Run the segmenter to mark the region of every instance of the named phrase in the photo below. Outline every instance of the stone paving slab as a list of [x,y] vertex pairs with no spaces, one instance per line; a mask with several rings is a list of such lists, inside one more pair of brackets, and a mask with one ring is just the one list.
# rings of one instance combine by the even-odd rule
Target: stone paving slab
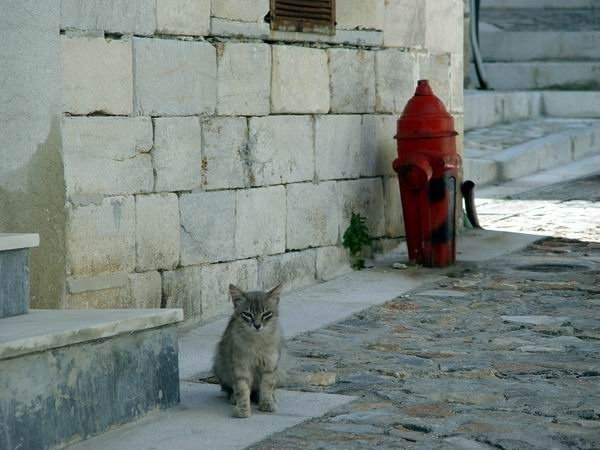
[[242,420],[231,418],[231,405],[226,397],[217,386],[197,383],[181,383],[181,405],[163,411],[151,413],[140,421],[126,425],[100,436],[69,447],[73,450],[96,450],[117,449],[140,450],[227,449],[242,449],[270,435],[303,422],[310,418],[322,415],[355,399],[351,396],[283,391],[279,391],[279,410],[275,413],[263,413],[255,410],[250,418]]

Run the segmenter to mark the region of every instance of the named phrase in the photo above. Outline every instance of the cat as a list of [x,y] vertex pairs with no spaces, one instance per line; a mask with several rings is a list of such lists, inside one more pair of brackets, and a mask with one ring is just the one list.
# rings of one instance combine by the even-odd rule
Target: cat
[[261,411],[274,412],[276,408],[274,392],[283,375],[282,359],[285,344],[279,321],[279,303],[281,292],[281,284],[266,292],[257,291],[245,292],[233,285],[229,285],[229,293],[234,305],[234,311],[217,347],[212,371],[224,391],[230,394],[230,400],[233,406],[233,417],[244,418],[251,416],[250,400],[257,400]]

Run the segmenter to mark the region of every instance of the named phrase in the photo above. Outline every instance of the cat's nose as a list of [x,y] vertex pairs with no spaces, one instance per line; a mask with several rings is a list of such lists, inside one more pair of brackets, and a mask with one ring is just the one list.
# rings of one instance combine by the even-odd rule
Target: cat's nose
[[260,330],[262,326],[263,325],[254,323],[254,328],[255,326],[256,330]]

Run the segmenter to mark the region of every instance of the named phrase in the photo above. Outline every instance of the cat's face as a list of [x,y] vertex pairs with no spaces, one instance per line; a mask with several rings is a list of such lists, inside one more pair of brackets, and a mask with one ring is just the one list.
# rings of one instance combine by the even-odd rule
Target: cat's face
[[255,333],[262,333],[271,329],[276,326],[278,315],[278,307],[281,291],[281,284],[266,292],[259,291],[249,292],[244,292],[235,286],[230,284],[229,290],[234,306],[234,317],[249,331]]

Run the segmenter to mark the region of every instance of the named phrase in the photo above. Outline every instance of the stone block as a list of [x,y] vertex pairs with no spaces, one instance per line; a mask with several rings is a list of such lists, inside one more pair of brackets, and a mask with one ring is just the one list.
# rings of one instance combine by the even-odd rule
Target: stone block
[[241,2],[238,0],[212,0],[212,16],[232,21],[255,22],[263,22],[265,17],[269,13],[270,5],[269,0],[245,0]]
[[185,266],[211,262],[229,261],[235,259],[235,239],[236,195],[234,191],[219,191],[217,192],[200,192],[181,195],[180,200],[181,230],[181,265]]
[[83,292],[96,291],[107,289],[117,288],[126,286],[128,282],[128,274],[125,272],[115,272],[113,273],[105,273],[89,277],[85,277],[69,278],[67,281],[68,292],[72,294],[78,294]]
[[403,215],[400,193],[399,187],[398,176],[394,177],[384,177],[384,197],[385,219],[385,236],[392,238],[403,236],[405,235]]
[[392,167],[393,160],[397,158],[397,143],[394,138],[396,134],[397,121],[398,117],[394,115],[364,115],[362,121],[362,143],[361,150],[362,162],[360,166],[360,176],[396,175]]
[[202,126],[202,180],[204,190],[237,188],[249,185],[249,175],[250,167],[248,157],[248,134],[247,119],[243,117],[212,117],[203,119]]
[[417,79],[417,62],[415,54],[397,49],[389,49],[376,52],[375,57],[376,91],[376,103],[375,110],[378,112],[385,112],[399,114],[402,112],[408,100],[414,95]]
[[135,102],[135,112],[144,115],[162,115],[169,116],[214,113],[216,105],[216,52],[214,47],[207,42],[158,39],[133,38]]
[[336,204],[336,195],[335,182],[322,182],[318,184],[309,183],[291,184],[287,186],[287,249],[299,249],[336,244],[338,240],[339,222],[337,210],[331,206]]
[[156,0],[156,10],[157,32],[167,34],[201,36],[209,34],[210,28],[211,0]]
[[115,33],[123,33],[141,35],[152,35],[156,30],[155,0],[61,0],[61,16],[60,25],[62,29],[94,30]]
[[197,117],[175,117],[171,118],[157,118],[154,122],[155,145],[152,152],[154,169],[156,176],[155,191],[171,191],[192,190],[200,187],[202,183],[202,138],[200,122]]
[[236,227],[235,240],[237,257],[242,258],[260,255],[281,253],[285,252],[286,214],[286,195],[284,186],[277,186],[273,187],[263,188],[236,191]]
[[[449,110],[456,112],[463,112],[464,108],[464,88],[463,59],[463,54],[450,54],[450,101]],[[523,97],[527,100],[526,96]]]
[[217,45],[217,60],[218,95],[217,110],[219,115],[268,115],[270,111],[271,59],[271,50],[270,45],[261,43],[227,43]]
[[344,236],[343,235],[350,223],[350,219],[353,212],[361,215],[367,219],[366,222],[371,237],[380,237],[385,235],[385,221],[384,206],[383,183],[381,178],[369,178],[356,180],[342,181],[337,182],[338,201],[338,205],[340,213],[340,236]]
[[432,54],[421,54],[418,59],[419,71],[419,79],[428,79],[434,93],[444,104],[446,109],[450,110],[451,104],[450,79],[450,54],[444,54],[434,55]]
[[123,286],[107,288],[105,289],[89,291],[84,291],[74,294],[69,292],[65,293],[62,305],[63,308],[70,309],[120,309],[131,308],[132,304],[130,295],[130,291],[126,283]]
[[384,25],[384,45],[387,47],[424,47],[426,39],[426,1],[422,0],[385,0]]
[[384,0],[337,0],[336,5],[336,28],[347,30],[383,30],[384,22]]
[[272,49],[272,65],[271,108],[273,113],[329,113],[330,105],[329,75],[327,54],[325,50],[295,46],[274,45]]
[[361,149],[362,117],[358,115],[331,115],[329,116],[317,116],[315,126],[315,146],[317,179],[321,180],[347,178],[356,178],[360,173],[362,160]]
[[449,52],[458,54],[462,54],[463,42],[463,13],[464,8],[462,0],[426,0],[426,31],[425,46],[428,50],[436,52]]
[[375,105],[375,79],[374,52],[364,50],[342,49],[329,49],[328,52],[331,81],[331,112],[338,113],[373,112]]
[[258,260],[258,282],[260,287],[264,290],[270,289],[281,283],[284,291],[287,291],[299,289],[316,284],[316,249],[310,249],[298,252],[290,252],[278,255],[260,257]]
[[148,195],[136,196],[136,271],[140,272],[149,270],[172,269],[178,265],[180,252],[180,230],[178,198],[176,194],[154,194]]
[[157,271],[151,271],[140,273],[130,274],[128,278],[131,302],[133,308],[161,308],[162,287],[161,274]]
[[201,297],[202,319],[207,320],[211,318],[227,314],[232,310],[232,304],[229,295],[229,285],[233,284],[244,290],[255,290],[258,282],[257,271],[257,264],[256,260],[246,260],[236,261],[229,263],[208,265],[202,268],[203,291]]
[[249,119],[248,163],[250,184],[256,186],[312,180],[314,176],[313,119],[309,116],[278,115],[274,116],[254,118]]
[[456,137],[456,145],[457,151],[459,155],[464,156],[464,118],[463,114],[454,113],[453,116],[455,129],[458,134]]
[[348,250],[342,247],[332,246],[322,247],[316,249],[316,268],[317,278],[321,281],[328,281],[348,273],[352,271],[351,263]]
[[233,284],[244,290],[255,290],[257,285],[257,261],[252,259],[212,265],[183,267],[173,271],[163,272],[163,297],[168,308],[175,305],[184,309],[185,318],[189,320],[206,320],[229,313],[233,309],[229,295],[228,288],[229,284]]
[[67,274],[72,276],[93,275],[108,272],[133,272],[135,265],[135,200],[133,196],[103,198],[99,204],[91,204],[84,206],[77,206],[67,203],[66,208],[66,254]]
[[73,114],[88,114],[96,112],[117,115],[126,115],[131,114],[133,106],[132,46],[130,40],[107,40],[102,37],[93,38],[89,37],[69,37],[62,35],[61,39],[63,86],[63,111]]
[[64,173],[67,196],[72,197],[95,195],[121,195],[152,191],[154,180],[151,156],[147,153],[152,149],[152,124],[149,118],[101,117],[68,117],[63,119],[62,134]]

